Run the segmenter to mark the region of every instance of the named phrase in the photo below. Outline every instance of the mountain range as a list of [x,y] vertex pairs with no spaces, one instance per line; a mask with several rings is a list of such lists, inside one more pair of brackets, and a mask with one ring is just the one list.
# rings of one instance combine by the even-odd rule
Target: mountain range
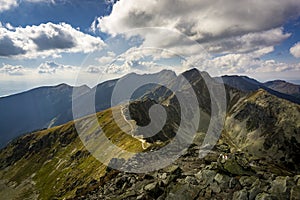
[[[5,199],[193,199],[298,199],[300,192],[300,165],[299,161],[300,149],[300,105],[288,99],[298,100],[294,90],[288,89],[279,91],[278,87],[266,88],[269,83],[262,83],[246,77],[230,76],[221,77],[225,83],[226,105],[226,114],[220,137],[216,141],[216,145],[209,151],[206,146],[202,145],[205,140],[212,115],[212,100],[208,89],[207,82],[217,87],[222,85],[219,78],[212,78],[207,73],[192,69],[177,76],[168,70],[154,75],[141,75],[131,74],[119,79],[125,81],[143,79],[159,77],[165,77],[169,87],[158,85],[148,85],[141,88],[131,100],[129,104],[117,104],[112,107],[106,98],[111,95],[117,80],[108,81],[95,87],[101,91],[105,91],[107,96],[96,95],[96,108],[103,111],[96,113],[97,121],[90,115],[76,120],[76,126],[73,120],[65,124],[23,135],[15,139],[0,151],[0,195]],[[119,163],[121,169],[128,169],[128,167],[147,168],[149,163],[154,163],[172,156],[172,152],[168,152],[160,157],[152,156],[142,159],[137,153],[123,159],[115,158],[122,155],[122,150],[138,153],[143,153],[155,151],[167,146],[175,138],[182,115],[188,115],[189,111],[181,113],[178,97],[183,93],[186,98],[190,98],[187,85],[181,85],[182,77],[188,80],[197,97],[201,114],[201,119],[192,143],[176,161],[162,169],[140,174],[124,172],[107,167],[96,159],[89,151],[89,144],[94,147],[96,152],[105,153],[109,163]],[[167,119],[165,125],[156,135],[149,137],[135,126],[139,125],[143,126],[151,123],[148,110],[155,103],[166,109]],[[83,86],[82,98],[87,95],[92,94],[92,90]],[[84,134],[79,136],[76,127],[84,127]],[[111,143],[121,148],[112,150],[108,148]],[[104,134],[100,134],[94,126],[101,126]],[[203,159],[198,156],[201,152],[208,153]],[[179,89],[174,92],[167,88]],[[102,98],[102,102],[98,102],[97,98]],[[70,95],[67,89],[66,96]],[[293,91],[285,94],[284,91]],[[86,138],[84,144],[82,138]],[[58,86],[51,89],[62,87]]]
[[[95,96],[95,112],[102,111],[111,107],[111,97],[115,84],[121,79],[116,79],[101,83],[93,88],[87,86],[73,87],[66,84],[62,84],[55,86],[37,88],[29,91],[14,95],[0,98],[0,122],[1,120],[0,129],[1,133],[0,138],[0,148],[4,147],[11,140],[23,134],[63,124],[73,119],[72,108],[72,95],[74,88],[79,95],[78,100],[84,104],[86,98],[90,98],[91,94]],[[262,83],[248,77],[242,76],[224,76],[215,78],[217,80],[222,80],[225,84],[237,89],[248,92],[252,92],[261,88],[276,96],[290,101],[295,103],[300,104],[300,86],[279,80]],[[165,80],[172,80],[176,78],[176,74],[172,71],[164,70],[162,72],[152,75],[140,75],[132,73],[120,78],[124,81],[127,80],[127,82],[134,81],[139,77],[141,79],[153,79],[153,77],[164,77]],[[133,95],[131,99],[137,99],[153,89],[156,86],[149,84],[138,89]],[[86,109],[79,118],[89,114],[93,113],[93,110]],[[85,104],[79,107],[86,108]],[[17,122],[17,126],[13,125]]]
[[[37,88],[29,91],[14,95],[0,98],[0,122],[1,120],[0,129],[1,134],[0,137],[0,148],[4,147],[9,141],[23,134],[63,124],[73,120],[72,105],[73,91],[76,90],[77,98],[73,101],[79,101],[82,105],[78,106],[84,109],[86,108],[85,101],[91,97],[95,99],[95,111],[98,112],[111,107],[111,97],[115,85],[120,79],[105,81],[91,89],[87,86],[73,87],[66,84],[62,84],[55,86]],[[146,75],[129,74],[122,78],[122,80],[136,80],[137,77],[144,79],[147,77],[151,79],[154,76],[159,77],[163,76],[166,80],[175,78],[175,72],[165,70],[159,73]],[[153,86],[147,85],[135,92],[132,98],[137,98],[141,96]],[[85,116],[94,112],[94,110],[86,109],[78,118]],[[18,126],[14,126],[17,122]]]

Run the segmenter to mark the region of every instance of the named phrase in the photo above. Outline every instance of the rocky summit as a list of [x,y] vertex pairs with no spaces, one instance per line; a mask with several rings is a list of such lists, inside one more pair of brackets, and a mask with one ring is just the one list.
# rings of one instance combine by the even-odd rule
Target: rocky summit
[[[207,135],[208,126],[212,112],[210,96],[206,85],[207,81],[218,87],[220,83],[212,78],[207,73],[196,70],[191,70],[182,74],[189,82],[197,97],[202,118],[190,145],[181,151],[181,155],[170,164],[159,169],[144,173],[136,173],[128,172],[130,168],[147,168],[149,163],[153,163],[159,160],[163,161],[173,156],[172,151],[168,151],[164,154],[152,155],[146,157],[140,156],[149,152],[155,152],[167,146],[174,141],[180,120],[180,107],[175,93],[162,86],[149,87],[142,97],[134,99],[130,104],[118,105],[100,112],[95,115],[89,115],[63,125],[24,135],[14,140],[0,151],[0,199],[124,199],[133,200],[176,199],[180,200],[215,199],[257,200],[270,199],[300,199],[300,105],[276,96],[261,88],[251,91],[242,91],[231,86],[225,85],[226,103],[226,112],[221,134],[215,145],[202,145]],[[152,121],[148,111],[155,104],[165,108],[167,117],[165,126],[155,136],[145,139],[142,131],[136,126],[144,126]],[[170,88],[177,88],[179,92],[184,94],[186,87],[178,88],[181,79],[179,75],[169,81]],[[107,160],[99,161],[95,153],[106,155]],[[84,133],[77,133],[78,126],[84,128]],[[112,149],[109,144],[114,144],[117,148]],[[107,166],[118,166],[118,170]],[[124,150],[132,153],[124,155]],[[100,126],[101,130],[96,128]]]

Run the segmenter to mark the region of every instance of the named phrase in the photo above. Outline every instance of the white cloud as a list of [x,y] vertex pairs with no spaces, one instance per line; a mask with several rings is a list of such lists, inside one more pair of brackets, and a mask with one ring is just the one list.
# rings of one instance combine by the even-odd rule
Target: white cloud
[[133,65],[140,63],[142,59],[149,54],[149,49],[153,48],[152,57],[154,61],[163,58],[167,58],[179,56],[183,58],[181,69],[185,70],[190,67],[194,67],[211,72],[212,74],[239,73],[280,72],[295,70],[299,70],[299,65],[282,63],[272,60],[263,60],[261,57],[275,50],[275,46],[292,36],[283,29],[283,25],[290,19],[295,19],[300,16],[300,0],[294,0],[279,1],[275,0],[258,1],[246,0],[242,1],[230,0],[225,1],[213,0],[192,0],[188,1],[178,0],[145,0],[141,1],[129,0],[120,0],[113,5],[113,9],[110,15],[96,19],[91,27],[110,34],[114,36],[124,35],[127,40],[138,35],[141,39],[141,43],[130,49],[121,56],[124,62],[121,68],[126,65],[132,69]]
[[49,22],[45,24],[41,24],[37,26],[15,27],[6,27],[0,26],[0,57],[9,57],[18,56],[18,58],[27,58],[46,57],[50,56],[54,57],[59,55],[61,53],[76,53],[80,52],[87,53],[97,50],[101,49],[105,44],[100,38],[91,36],[83,33],[75,29],[70,25],[65,23],[55,24]]
[[46,61],[48,62],[41,63],[39,67],[37,68],[38,72],[38,73],[43,74],[54,74],[58,71],[60,70],[61,71],[66,71],[70,70],[73,71],[74,69],[74,67],[73,66],[58,64],[52,61]]
[[22,2],[37,3],[50,3],[55,4],[55,0],[4,0],[0,0],[0,13],[4,11],[9,10],[20,5],[18,4],[22,1]]
[[97,60],[101,65],[105,65],[109,64],[116,59],[116,54],[114,52],[108,51],[106,56],[103,56],[97,59]]
[[123,75],[129,73],[131,69],[131,67],[130,63],[126,62],[125,63],[121,65],[113,64],[110,65],[102,71],[105,73],[110,74],[118,74]]
[[14,65],[4,64],[2,68],[0,68],[0,73],[6,74],[14,76],[19,75],[17,76],[22,75],[23,75],[25,71],[24,67],[19,65],[13,66]]
[[[298,0],[289,0],[280,2],[273,0],[269,0],[258,2],[254,2],[250,0],[241,1],[229,0],[225,2],[216,0],[192,0],[188,1],[178,0],[167,0],[163,1],[153,0],[138,1],[132,0],[120,0],[114,4],[113,9],[111,14],[107,16],[98,18],[92,24],[91,29],[96,30],[96,26],[101,31],[114,35],[123,34],[129,38],[135,35],[139,35],[143,40],[143,44],[139,47],[152,47],[164,49],[184,56],[198,55],[200,51],[206,51],[210,53],[241,53],[255,51],[262,48],[273,47],[277,45],[292,35],[284,32],[282,27],[286,20],[300,16],[300,5]],[[144,28],[146,27],[157,27],[155,28]]]
[[71,73],[78,71],[79,69],[78,67],[74,66],[59,64],[55,62],[51,61],[41,63],[37,68],[31,68],[25,67],[21,65],[17,65],[3,64],[3,65],[0,69],[0,73],[3,74],[14,76],[16,75],[21,76],[37,76],[41,75],[43,78],[45,74],[52,75],[62,74]]
[[290,47],[290,52],[294,57],[299,58],[300,58],[300,42],[296,43],[291,49]]
[[93,74],[98,74],[102,72],[103,72],[103,67],[91,66],[89,66],[86,71],[87,72]]
[[[188,1],[178,0],[164,0],[166,1],[150,0],[139,1],[131,0],[119,0],[113,7],[112,13],[108,16],[103,17],[100,21],[99,28],[103,31],[113,34],[117,34],[134,28],[153,27],[165,27],[178,30],[193,38],[193,39],[203,41],[212,38],[219,38],[230,37],[233,35],[242,35],[251,32],[257,32],[267,30],[281,26],[288,18],[298,16],[300,8],[300,4],[298,0],[287,0],[279,3],[275,0],[257,1],[247,0],[243,1],[229,0],[225,2],[216,0],[192,0]],[[276,12],[276,17],[273,16]]]
[[255,51],[264,48],[268,47],[272,47],[279,44],[286,39],[292,35],[288,33],[284,33],[284,32],[283,28],[279,27],[281,28],[275,28],[270,30],[259,32],[249,33],[241,36],[237,36],[224,39],[215,41],[216,42],[212,41],[204,44],[205,48],[206,49],[210,52],[217,53],[233,53]]
[[228,54],[223,56],[221,56],[208,60],[206,60],[200,68],[204,67],[202,70],[210,71],[211,68],[217,69],[219,74],[253,74],[257,73],[276,72],[276,73],[288,71],[296,71],[300,70],[300,64],[289,64],[280,62],[273,60],[264,60],[260,59],[260,57],[274,50],[270,47],[265,49],[259,50],[255,52],[247,53]]
[[105,0],[106,4],[114,4],[115,2],[115,0]]
[[6,10],[8,10],[12,8],[17,6],[18,5],[17,0],[0,0],[0,13]]

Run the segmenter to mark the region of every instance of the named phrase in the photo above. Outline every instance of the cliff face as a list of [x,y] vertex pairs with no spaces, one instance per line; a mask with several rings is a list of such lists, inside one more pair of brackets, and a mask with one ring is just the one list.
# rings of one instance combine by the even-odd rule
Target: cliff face
[[[180,118],[178,101],[173,93],[162,87],[154,87],[152,91],[142,98],[127,105],[117,106],[96,114],[97,121],[90,116],[79,119],[76,124],[85,130],[80,137],[76,131],[74,121],[64,125],[22,136],[12,142],[5,148],[0,151],[0,196],[9,199],[121,199],[297,199],[300,195],[300,171],[299,166],[300,147],[299,143],[300,117],[300,106],[290,102],[276,97],[263,90],[247,93],[226,86],[227,112],[222,135],[212,150],[208,151],[206,147],[202,147],[202,143],[205,138],[211,112],[209,93],[200,72],[193,70],[184,74],[194,89],[198,99],[202,118],[196,135],[191,146],[186,149],[181,157],[167,167],[144,174],[127,173],[109,168],[102,164],[90,153],[91,147],[100,155],[106,153],[107,163],[119,163],[120,167],[139,166],[156,160],[158,157],[149,157],[143,160],[137,153],[142,153],[155,151],[169,144],[175,136]],[[146,125],[150,123],[149,108],[156,103],[166,108],[167,122],[162,131],[145,141],[139,137],[143,134],[135,125]],[[109,148],[111,143],[121,148],[118,150]],[[122,149],[131,152],[131,156],[123,155]],[[208,153],[204,158],[199,159],[199,153]],[[160,159],[170,156],[165,153]],[[176,87],[176,81],[169,83]],[[99,125],[103,130],[96,129]],[[185,92],[183,87],[179,92]],[[116,159],[119,155],[122,159]]]

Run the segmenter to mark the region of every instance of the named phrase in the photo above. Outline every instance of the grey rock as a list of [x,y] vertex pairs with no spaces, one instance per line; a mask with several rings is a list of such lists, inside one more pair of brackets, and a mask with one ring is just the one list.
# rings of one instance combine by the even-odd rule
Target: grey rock
[[210,184],[210,187],[213,192],[217,194],[219,194],[221,191],[221,189],[216,182],[214,182]]
[[167,173],[162,173],[164,174],[161,174],[160,178],[162,179],[166,179],[167,177]]
[[271,184],[270,193],[275,194],[281,194],[286,192],[287,190],[287,181],[288,177],[286,177],[280,176],[276,178]]
[[155,188],[159,185],[155,182],[153,183],[151,183],[145,186],[144,189],[147,191],[151,191],[155,190]]
[[164,170],[167,172],[171,174],[176,174],[182,171],[179,166],[175,165],[172,165],[168,167]]
[[230,179],[230,177],[224,174],[223,175],[218,173],[215,177],[214,180],[218,183],[222,190],[222,188],[228,188]]
[[203,170],[199,172],[194,176],[197,178],[201,181],[202,181],[207,184],[212,183],[214,179],[214,178],[216,175],[216,171],[210,170]]
[[254,186],[256,187],[251,188],[249,192],[249,200],[254,200],[259,193],[262,192],[261,188]]
[[136,197],[138,198],[135,199],[139,200],[143,200],[147,198],[147,195],[146,194],[142,194]]
[[168,200],[181,200],[190,199],[194,199],[198,196],[200,188],[199,187],[188,184],[175,184],[173,186],[165,199]]
[[290,200],[299,200],[300,198],[300,186],[299,185],[297,186],[292,187],[290,195]]
[[239,180],[240,184],[244,187],[249,187],[255,182],[257,178],[253,176],[242,176]]
[[217,173],[215,177],[214,178],[215,181],[219,183],[219,184],[223,182],[223,175],[222,175],[218,173]]
[[234,177],[230,179],[229,184],[229,188],[231,189],[235,187],[237,185],[238,181],[237,182],[236,177],[235,179]]
[[272,200],[271,194],[270,196],[268,193],[261,193],[257,195],[255,199],[256,200]]
[[233,200],[248,200],[248,193],[246,189],[245,189],[238,191],[234,192],[233,196]]
[[261,183],[258,178],[253,184],[251,187],[252,187],[249,191],[249,198],[250,200],[254,200],[258,194],[262,192]]
[[296,175],[294,178],[294,182],[297,183],[295,184],[299,186],[300,184],[300,175]]
[[187,176],[185,179],[185,182],[193,185],[198,185],[198,182],[196,178],[191,176]]
[[207,187],[209,188],[206,188],[205,193],[205,197],[206,199],[210,199],[212,195],[212,191],[211,188]]

